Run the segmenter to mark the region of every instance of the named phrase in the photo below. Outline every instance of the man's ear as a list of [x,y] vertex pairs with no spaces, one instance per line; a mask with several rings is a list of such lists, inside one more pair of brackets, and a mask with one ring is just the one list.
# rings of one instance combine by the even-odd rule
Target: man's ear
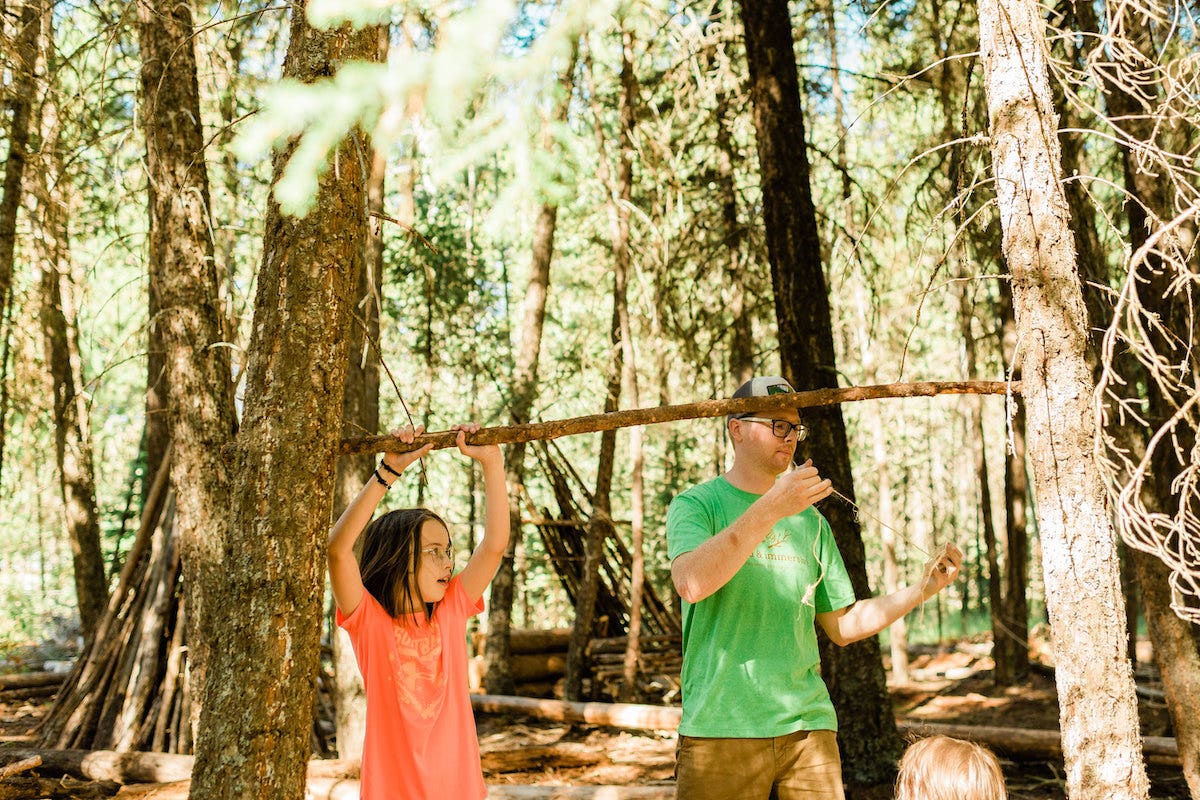
[[727,425],[730,441],[741,442],[741,429],[742,421],[736,418],[728,421]]

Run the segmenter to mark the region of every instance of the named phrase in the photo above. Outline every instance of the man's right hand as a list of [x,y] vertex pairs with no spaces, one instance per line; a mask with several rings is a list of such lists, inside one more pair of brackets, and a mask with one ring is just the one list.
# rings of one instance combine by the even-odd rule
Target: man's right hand
[[822,478],[810,459],[798,466],[794,466],[778,477],[772,488],[760,498],[779,519],[799,513],[830,495],[834,491],[830,480]]

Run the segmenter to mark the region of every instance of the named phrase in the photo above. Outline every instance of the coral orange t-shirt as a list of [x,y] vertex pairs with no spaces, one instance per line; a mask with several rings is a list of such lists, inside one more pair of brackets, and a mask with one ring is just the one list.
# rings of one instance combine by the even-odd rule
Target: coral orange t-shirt
[[366,726],[360,788],[360,800],[481,800],[486,797],[474,718],[468,694],[466,620],[484,609],[482,600],[471,602],[456,575],[428,621],[423,613],[394,620],[368,591],[349,617],[337,610],[337,624],[348,632],[363,679],[367,699]]

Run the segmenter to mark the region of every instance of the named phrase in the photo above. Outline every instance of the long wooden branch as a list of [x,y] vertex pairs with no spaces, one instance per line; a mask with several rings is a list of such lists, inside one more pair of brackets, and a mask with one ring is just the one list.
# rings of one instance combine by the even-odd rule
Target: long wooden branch
[[[960,381],[903,383],[817,390],[761,397],[702,401],[693,403],[626,410],[544,422],[484,428],[469,437],[470,444],[508,444],[555,439],[564,436],[612,430],[620,428],[690,419],[709,418],[748,412],[766,413],[791,408],[812,408],[866,400],[933,396],[947,394],[1020,394],[1020,383],[999,381]],[[342,440],[339,452],[344,455],[381,452],[407,452],[432,443],[435,450],[455,446],[456,433],[452,431],[426,433],[408,445],[393,436],[374,436]]]

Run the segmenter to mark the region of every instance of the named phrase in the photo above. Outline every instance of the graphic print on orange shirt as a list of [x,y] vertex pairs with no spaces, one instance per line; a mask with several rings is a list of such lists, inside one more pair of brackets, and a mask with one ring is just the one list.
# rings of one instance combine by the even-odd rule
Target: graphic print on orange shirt
[[402,707],[413,710],[420,719],[430,719],[436,716],[441,709],[445,696],[446,678],[442,665],[440,626],[436,620],[427,623],[407,624],[400,620],[393,620],[393,650],[389,654],[398,700]]

